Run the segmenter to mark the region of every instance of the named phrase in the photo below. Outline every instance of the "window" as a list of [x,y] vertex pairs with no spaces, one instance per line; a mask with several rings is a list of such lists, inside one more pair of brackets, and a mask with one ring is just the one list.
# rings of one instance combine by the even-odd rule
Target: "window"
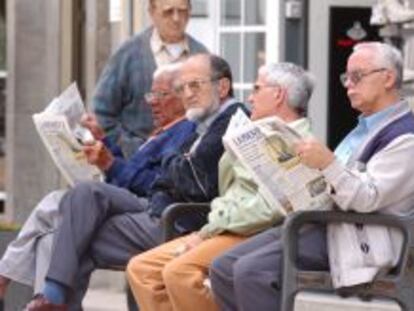
[[256,77],[258,68],[265,63],[271,61],[278,60],[278,11],[279,1],[275,0],[218,0],[217,12],[218,20],[218,53],[226,59],[230,64],[233,72],[235,85],[236,95],[240,100],[246,100],[249,94],[253,83]]
[[195,17],[208,17],[208,5],[207,0],[192,0],[192,16]]

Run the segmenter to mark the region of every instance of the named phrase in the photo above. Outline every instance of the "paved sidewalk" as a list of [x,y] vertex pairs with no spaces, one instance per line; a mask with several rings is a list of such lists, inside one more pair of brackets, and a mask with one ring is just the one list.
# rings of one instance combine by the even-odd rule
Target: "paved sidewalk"
[[110,271],[106,270],[97,270],[92,275],[89,289],[83,301],[83,306],[85,311],[127,311],[126,295],[124,290],[125,286],[125,277],[123,272]]
[[127,311],[126,297],[125,293],[109,289],[90,289],[87,294],[83,302],[84,310],[87,311]]

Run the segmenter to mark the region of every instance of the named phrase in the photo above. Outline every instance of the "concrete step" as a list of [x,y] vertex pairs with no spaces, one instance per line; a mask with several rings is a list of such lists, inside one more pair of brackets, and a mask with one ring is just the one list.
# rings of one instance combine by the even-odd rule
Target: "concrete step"
[[364,302],[357,298],[343,298],[331,294],[319,293],[301,292],[296,297],[294,310],[297,311],[368,311],[401,311],[401,309],[397,303],[393,301],[380,299],[374,299],[369,302]]

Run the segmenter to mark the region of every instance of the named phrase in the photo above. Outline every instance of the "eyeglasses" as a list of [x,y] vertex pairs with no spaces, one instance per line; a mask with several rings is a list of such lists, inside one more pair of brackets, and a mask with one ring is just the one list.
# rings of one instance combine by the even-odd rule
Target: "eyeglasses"
[[259,85],[261,84],[254,84],[253,87],[252,92],[253,94],[257,94],[262,89],[267,88],[271,88],[278,87],[278,85],[273,85],[265,84]]
[[162,10],[162,16],[166,18],[170,18],[175,15],[182,17],[187,17],[189,14],[189,8],[168,8],[170,9]]
[[147,102],[151,102],[155,100],[160,100],[171,94],[171,92],[165,91],[155,91],[153,92],[149,92],[144,95],[145,99]]
[[363,78],[375,73],[387,70],[386,68],[377,68],[379,69],[375,69],[365,72],[359,71],[355,71],[343,73],[340,76],[340,80],[343,86],[346,87],[347,82],[349,81],[354,85],[358,84]]
[[175,92],[180,96],[184,93],[186,87],[188,87],[191,91],[193,93],[198,93],[201,89],[202,85],[208,83],[217,81],[221,79],[222,78],[213,78],[209,79],[204,79],[206,80],[200,79],[194,80],[186,82],[176,86],[175,88]]

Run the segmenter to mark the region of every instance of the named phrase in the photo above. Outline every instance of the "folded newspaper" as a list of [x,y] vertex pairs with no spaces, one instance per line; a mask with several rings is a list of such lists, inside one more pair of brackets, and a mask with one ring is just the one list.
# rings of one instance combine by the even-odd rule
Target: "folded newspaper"
[[226,150],[239,159],[243,166],[248,170],[259,185],[259,190],[270,205],[278,207],[284,215],[296,210],[329,209],[332,205],[332,201],[327,192],[327,184],[319,171],[303,165],[294,150],[293,144],[302,139],[301,135],[277,117],[266,118],[258,121],[251,121],[241,109],[232,118],[223,139]]
[[77,87],[74,82],[58,97],[52,100],[43,112],[34,114],[33,118],[35,126],[43,142],[51,156],[54,162],[67,182],[72,186],[79,181],[96,180],[102,180],[102,175],[98,168],[88,163],[87,162],[82,150],[82,142],[93,141],[93,138],[90,132],[79,124],[81,117],[85,112],[84,105]]

